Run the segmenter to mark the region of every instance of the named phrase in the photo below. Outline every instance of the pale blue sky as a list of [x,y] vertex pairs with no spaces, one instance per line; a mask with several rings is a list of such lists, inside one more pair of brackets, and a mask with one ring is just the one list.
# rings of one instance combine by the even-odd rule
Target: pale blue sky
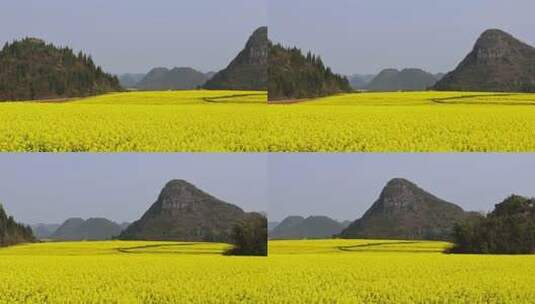
[[15,1],[2,1],[0,8],[0,44],[27,36],[36,36],[59,45],[67,46],[90,53],[97,63],[107,71],[114,73],[135,72],[145,72],[154,67],[188,66],[205,71],[214,71],[224,68],[243,47],[249,35],[258,27],[267,24],[266,0],[159,0],[155,1],[133,0],[93,0],[89,1],[73,0],[19,0]]
[[356,220],[373,203],[388,180],[395,177],[405,177],[439,197],[458,204],[467,210],[488,211],[511,193],[535,197],[535,154],[524,154],[416,153],[412,154],[394,153],[381,154],[367,153],[289,153],[255,154],[231,153],[227,154],[197,153],[138,154],[72,153],[0,153],[0,200],[11,215],[26,223],[55,223],[74,216],[87,217],[102,216],[118,221],[131,221],[137,219],[152,204],[167,181],[177,178],[185,179],[217,197],[251,211],[267,211],[271,220],[279,220],[288,215],[326,215],[338,219]]
[[27,223],[60,223],[69,217],[105,217],[119,222],[136,220],[155,202],[160,191],[170,179],[185,179],[207,192],[221,199],[234,204],[248,211],[267,211],[266,178],[266,154],[216,154],[202,153],[192,154],[184,153],[154,154],[52,153],[0,153],[0,201],[11,215],[20,221]]
[[434,72],[446,72],[452,70],[471,49],[480,33],[489,28],[500,28],[509,32],[528,43],[535,44],[535,19],[532,15],[535,11],[535,0],[453,0],[445,1],[411,0],[400,1],[386,0],[270,0],[268,4],[270,35],[272,40],[314,52],[321,55],[325,62],[337,72],[346,74],[361,73],[375,73],[384,68],[395,68],[414,67],[421,68]]
[[485,154],[453,153],[447,154],[433,153],[429,154],[421,153],[406,154],[398,153],[380,154],[364,153],[296,154],[273,154],[269,156],[268,186],[269,204],[268,213],[270,220],[280,220],[289,215],[326,215],[341,220],[354,220],[360,217],[378,197],[383,187],[393,177],[403,177],[409,179],[424,189],[443,199],[456,203],[466,210],[483,211],[491,211],[494,205],[513,193],[534,197],[535,190],[535,154]]

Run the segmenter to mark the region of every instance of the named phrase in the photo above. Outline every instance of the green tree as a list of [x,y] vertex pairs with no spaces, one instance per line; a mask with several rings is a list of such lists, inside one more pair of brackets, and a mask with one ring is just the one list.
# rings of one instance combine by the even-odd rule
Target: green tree
[[235,247],[228,251],[227,254],[232,255],[244,255],[263,256],[267,256],[267,218],[261,214],[255,213],[249,214],[242,220],[235,225],[232,232],[232,241]]

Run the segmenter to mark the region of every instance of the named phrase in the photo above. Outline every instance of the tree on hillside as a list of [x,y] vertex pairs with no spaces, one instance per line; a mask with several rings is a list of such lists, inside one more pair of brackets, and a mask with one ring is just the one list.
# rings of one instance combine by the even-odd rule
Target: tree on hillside
[[453,236],[455,245],[450,251],[454,253],[525,254],[531,254],[535,253],[535,199],[530,199],[516,195],[512,195],[501,203],[497,204],[492,212],[485,216],[475,216],[463,222],[456,225]]
[[344,92],[348,92],[352,90],[346,77],[333,73],[330,68],[325,66],[320,56],[317,56],[308,51],[305,57],[297,47],[287,48],[279,44],[274,45],[270,44],[269,63],[268,70],[269,80],[268,84],[269,100],[309,98],[324,96]]
[[0,247],[5,246],[13,245],[18,243],[35,241],[31,227],[27,226],[17,223],[12,216],[8,216],[3,208],[3,207],[0,203]]
[[104,73],[100,67],[95,66],[92,58],[80,51],[76,56],[70,48],[59,48],[35,38],[27,38],[11,43],[6,43],[0,53],[0,100],[25,100],[49,98],[78,97],[100,94],[105,92],[122,90],[117,77]]

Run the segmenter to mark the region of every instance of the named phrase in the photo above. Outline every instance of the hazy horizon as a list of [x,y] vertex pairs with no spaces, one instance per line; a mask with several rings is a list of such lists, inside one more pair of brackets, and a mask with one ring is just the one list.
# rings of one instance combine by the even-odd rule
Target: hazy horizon
[[331,67],[335,72],[347,75],[358,74],[376,74],[384,68],[420,68],[433,73],[445,73],[454,69],[472,48],[476,40],[483,31],[490,28],[499,28],[508,32],[528,44],[535,45],[535,19],[531,15],[535,8],[535,2],[526,0],[515,1],[514,6],[509,2],[500,0],[448,1],[429,1],[417,0],[397,2],[387,0],[367,1],[338,0],[334,1],[312,0],[296,0],[292,1],[272,0],[268,6],[270,40],[289,46],[296,46],[306,52],[310,50],[322,57],[326,65]]
[[160,154],[156,153],[144,154],[126,154],[122,153],[102,154],[72,154],[68,153],[38,154],[0,153],[0,200],[9,215],[26,224],[49,223],[61,223],[69,217],[81,217],[85,219],[92,217],[104,217],[117,222],[131,222],[138,219],[156,200],[163,186],[171,179],[184,179],[210,194],[224,201],[234,204],[247,211],[267,212],[265,154],[218,154],[194,153]]
[[81,50],[93,57],[94,61],[106,71],[114,74],[135,73],[146,73],[151,69],[157,67],[191,67],[203,72],[218,71],[224,68],[244,46],[250,34],[257,28],[267,24],[266,0],[240,0],[218,1],[208,0],[182,1],[162,0],[157,3],[137,0],[131,1],[122,0],[116,1],[95,0],[88,2],[61,0],[40,1],[36,0],[10,1],[3,4],[0,13],[0,44],[27,37],[36,37],[59,46],[68,46],[77,51]]
[[375,202],[383,188],[390,179],[398,177],[406,178],[425,190],[447,201],[457,204],[468,211],[491,211],[495,205],[513,193],[530,197],[535,197],[535,189],[532,184],[535,179],[535,155],[525,154],[476,154],[406,153],[384,154],[369,153],[313,154],[294,153],[290,154],[274,154],[268,156],[268,188],[269,204],[268,215],[269,221],[279,221],[290,215],[310,216],[315,215],[324,215],[339,220],[356,220]]

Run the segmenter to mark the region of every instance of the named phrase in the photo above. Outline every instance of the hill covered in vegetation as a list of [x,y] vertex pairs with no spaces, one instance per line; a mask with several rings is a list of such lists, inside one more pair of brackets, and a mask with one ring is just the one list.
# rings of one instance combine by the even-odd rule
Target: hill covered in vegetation
[[65,47],[60,48],[36,38],[26,38],[21,40],[6,44],[0,52],[0,100],[24,100],[57,98],[80,97],[100,94],[106,92],[122,90],[117,77],[105,73],[100,67],[96,66],[91,57],[81,52],[75,55],[72,49]]
[[269,77],[268,92],[270,101],[289,99],[296,99],[318,97],[344,92],[348,92],[352,90],[349,82],[346,77],[333,73],[329,67],[326,67],[320,57],[312,54],[309,52],[306,56],[302,54],[301,50],[297,48],[286,48],[279,44],[270,45],[269,63],[268,72]]
[[16,222],[12,216],[8,216],[3,208],[3,207],[0,203],[0,247],[4,246],[8,246],[26,242],[31,242],[35,241],[31,228]]

